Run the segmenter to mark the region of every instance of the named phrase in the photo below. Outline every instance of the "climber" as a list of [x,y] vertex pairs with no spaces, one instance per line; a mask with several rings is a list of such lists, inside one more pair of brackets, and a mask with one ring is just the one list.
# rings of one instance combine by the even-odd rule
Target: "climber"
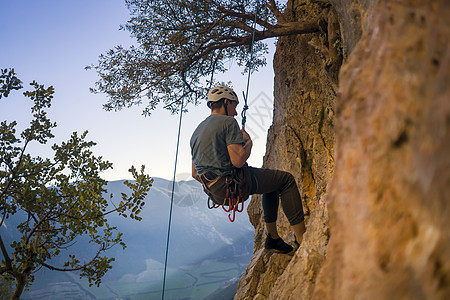
[[300,195],[294,178],[290,173],[278,170],[249,167],[246,162],[250,155],[253,143],[249,135],[244,128],[240,129],[238,123],[234,118],[237,114],[236,108],[239,102],[237,95],[231,88],[224,86],[216,86],[209,90],[207,104],[212,113],[198,125],[190,140],[192,159],[192,176],[203,185],[204,190],[215,203],[222,205],[227,195],[227,186],[232,182],[237,182],[242,193],[242,201],[246,200],[251,194],[263,194],[262,199],[263,214],[267,232],[265,243],[265,248],[269,250],[273,249],[283,253],[290,253],[294,248],[282,240],[278,233],[276,224],[279,202],[281,198],[282,208],[292,227],[296,238],[295,244],[297,248],[301,242],[305,230],[303,209]]

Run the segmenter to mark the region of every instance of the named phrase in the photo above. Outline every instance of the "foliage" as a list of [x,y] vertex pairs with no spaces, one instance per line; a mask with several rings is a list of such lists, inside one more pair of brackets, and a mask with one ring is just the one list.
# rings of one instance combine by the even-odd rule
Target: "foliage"
[[[205,94],[209,84],[214,84],[214,74],[227,71],[226,62],[235,60],[239,66],[245,66],[247,71],[251,62],[253,70],[266,64],[263,54],[267,53],[267,45],[261,41],[268,38],[294,34],[315,32],[319,30],[317,19],[307,23],[288,22],[284,19],[280,4],[273,0],[267,1],[243,0],[209,0],[205,1],[189,0],[180,1],[168,0],[159,1],[141,0],[125,0],[131,13],[131,18],[121,29],[130,31],[132,37],[136,39],[137,45],[127,49],[122,46],[116,46],[100,56],[98,64],[87,68],[96,70],[100,77],[93,92],[108,93],[109,102],[104,106],[106,110],[119,110],[123,108],[141,104],[143,97],[148,97],[149,101],[143,111],[143,115],[148,115],[161,103],[172,112],[180,111],[181,102],[198,104]],[[255,40],[253,61],[249,62],[254,20],[257,9]]]
[[11,91],[12,90],[17,90],[21,88],[22,88],[22,82],[15,76],[14,69],[1,69],[0,80],[0,99],[3,97],[7,97]]
[[3,276],[0,275],[0,300],[5,300],[10,299],[10,298],[12,294],[12,286],[11,281],[6,280]]
[[[130,170],[136,182],[125,182],[132,192],[131,196],[122,193],[122,202],[116,206],[104,198],[106,181],[99,176],[100,173],[112,167],[111,163],[93,155],[91,149],[96,143],[86,140],[87,130],[80,135],[74,132],[68,141],[53,145],[54,158],[50,159],[32,155],[26,151],[31,142],[45,144],[54,137],[51,131],[56,125],[47,118],[47,111],[51,106],[54,90],[52,86],[47,88],[32,81],[32,90],[22,93],[34,103],[31,109],[33,116],[29,126],[17,135],[15,121],[8,123],[4,121],[0,123],[0,226],[4,225],[8,218],[21,218],[20,223],[17,227],[20,237],[9,245],[4,245],[4,237],[0,235],[0,246],[3,258],[0,264],[0,274],[15,282],[16,286],[14,297],[18,298],[26,285],[33,282],[33,272],[43,267],[53,270],[66,271],[81,271],[80,276],[88,277],[90,284],[99,285],[102,277],[111,267],[111,262],[115,259],[104,256],[105,251],[118,244],[126,247],[121,238],[122,234],[108,224],[107,214],[114,213],[140,221],[139,213],[144,205],[143,200],[150,188],[152,181],[144,172],[144,165],[139,172],[132,166]],[[92,247],[96,247],[96,253],[87,261],[82,262],[74,255],[62,255],[82,236],[88,236]],[[21,88],[20,81],[15,75],[13,70],[2,70],[1,83],[6,83],[1,90],[3,96],[8,96],[10,91]],[[56,257],[65,262],[61,265],[52,265]]]

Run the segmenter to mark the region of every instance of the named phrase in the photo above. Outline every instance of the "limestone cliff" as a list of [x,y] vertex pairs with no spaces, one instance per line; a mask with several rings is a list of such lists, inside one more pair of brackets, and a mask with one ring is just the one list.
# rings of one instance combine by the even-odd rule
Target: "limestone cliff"
[[[450,112],[449,70],[450,2],[445,0],[351,0],[337,1],[294,0],[288,2],[284,15],[292,20],[322,16],[321,33],[283,37],[279,39],[274,59],[275,79],[273,124],[269,130],[264,166],[288,171],[294,174],[300,189],[306,214],[307,230],[302,245],[293,256],[267,253],[263,248],[265,233],[259,196],[252,198],[248,211],[255,230],[254,256],[240,282],[235,299],[450,299],[450,232],[447,227],[450,193]],[[281,235],[288,240],[294,239],[280,208],[278,225]]]

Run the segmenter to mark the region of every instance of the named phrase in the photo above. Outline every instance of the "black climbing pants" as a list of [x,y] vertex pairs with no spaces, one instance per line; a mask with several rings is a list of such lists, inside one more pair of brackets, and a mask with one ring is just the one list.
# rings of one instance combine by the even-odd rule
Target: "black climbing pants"
[[263,215],[265,223],[271,223],[277,220],[278,209],[280,200],[284,212],[290,224],[295,225],[301,223],[304,219],[303,209],[301,199],[295,179],[292,174],[284,171],[260,168],[255,168],[249,167],[251,173],[254,179],[252,188],[250,194],[262,194],[262,204],[264,215]]
[[[301,223],[304,219],[303,209],[301,199],[295,179],[290,173],[272,169],[256,168],[245,166],[237,171],[237,176],[240,182],[239,188],[242,190],[242,199],[246,200],[252,194],[263,194],[262,199],[263,215],[265,223],[271,223],[277,221],[278,209],[280,200],[284,212],[291,225],[295,225]],[[218,177],[212,174],[205,174],[201,176],[204,186],[204,190],[216,204],[228,204],[224,201],[226,195],[227,185],[225,177]]]

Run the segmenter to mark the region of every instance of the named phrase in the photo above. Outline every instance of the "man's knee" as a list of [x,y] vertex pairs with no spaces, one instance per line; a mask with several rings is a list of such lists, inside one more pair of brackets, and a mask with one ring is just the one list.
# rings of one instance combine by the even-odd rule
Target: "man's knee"
[[292,227],[293,226],[296,225],[302,222],[304,222],[304,215],[303,210],[300,206],[300,208],[296,213],[291,215],[288,217],[288,221]]
[[297,186],[295,178],[292,174],[288,172],[284,172],[285,181],[287,186],[292,187],[293,187],[297,188]]

